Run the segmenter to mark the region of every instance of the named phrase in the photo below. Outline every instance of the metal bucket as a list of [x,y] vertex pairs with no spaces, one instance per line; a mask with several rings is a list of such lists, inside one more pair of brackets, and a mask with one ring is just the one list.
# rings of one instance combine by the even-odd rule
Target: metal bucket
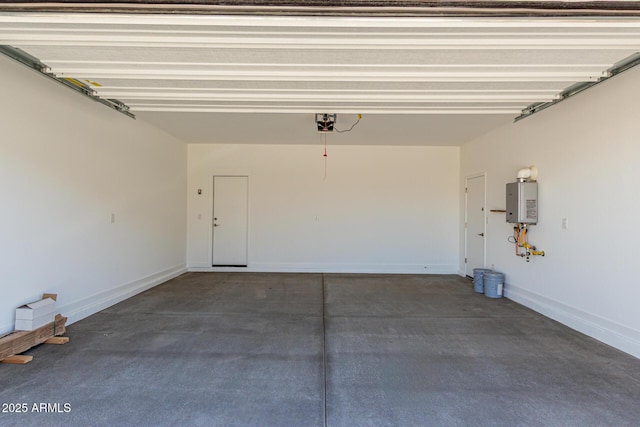
[[474,279],[474,291],[478,293],[484,293],[483,277],[484,273],[488,272],[492,272],[494,270],[483,268],[475,268],[473,269]]
[[492,272],[484,273],[483,277],[484,291],[485,296],[492,298],[502,298],[503,294],[503,291],[505,275],[502,273]]

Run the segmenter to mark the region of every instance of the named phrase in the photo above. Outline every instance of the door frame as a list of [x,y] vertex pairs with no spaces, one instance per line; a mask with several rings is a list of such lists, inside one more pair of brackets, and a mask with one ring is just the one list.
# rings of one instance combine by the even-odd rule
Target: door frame
[[467,193],[469,179],[470,180],[475,178],[484,177],[483,198],[483,204],[484,208],[483,217],[483,231],[484,235],[483,244],[483,254],[482,267],[486,267],[487,249],[487,207],[486,209],[487,201],[487,176],[486,172],[482,172],[466,176],[464,182],[464,222],[463,226],[464,232],[464,276],[470,276],[467,271],[468,265],[467,261],[468,255],[468,230],[467,226],[468,220],[468,191]]
[[[209,212],[208,239],[208,262],[210,271],[247,271],[250,264],[249,256],[250,252],[250,234],[251,218],[250,214],[251,210],[251,181],[249,173],[239,173],[235,174],[223,173],[218,174],[213,173],[209,181],[209,199],[208,208]],[[216,177],[243,177],[247,178],[247,225],[246,248],[247,266],[245,267],[223,267],[219,266],[215,267],[212,265],[213,261],[213,238],[214,198],[214,181]]]

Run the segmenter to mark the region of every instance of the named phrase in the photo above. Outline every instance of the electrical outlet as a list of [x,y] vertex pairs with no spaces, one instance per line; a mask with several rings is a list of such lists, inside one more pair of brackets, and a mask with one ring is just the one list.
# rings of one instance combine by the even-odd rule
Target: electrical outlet
[[568,229],[568,218],[563,218],[562,221],[562,229]]
[[113,224],[115,223],[115,213],[112,213],[110,217],[110,223]]

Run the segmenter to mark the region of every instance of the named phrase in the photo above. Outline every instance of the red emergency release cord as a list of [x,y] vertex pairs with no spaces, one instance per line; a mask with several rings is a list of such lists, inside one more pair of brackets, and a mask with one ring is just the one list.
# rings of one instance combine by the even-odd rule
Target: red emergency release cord
[[323,180],[326,180],[327,174],[327,134],[325,133],[323,134],[324,138],[324,155],[323,153],[324,161],[324,175]]

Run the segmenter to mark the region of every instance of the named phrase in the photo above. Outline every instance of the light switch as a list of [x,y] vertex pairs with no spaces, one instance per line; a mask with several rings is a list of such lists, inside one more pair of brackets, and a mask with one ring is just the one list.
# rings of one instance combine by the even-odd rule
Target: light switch
[[562,221],[562,229],[568,229],[568,218],[563,218]]

